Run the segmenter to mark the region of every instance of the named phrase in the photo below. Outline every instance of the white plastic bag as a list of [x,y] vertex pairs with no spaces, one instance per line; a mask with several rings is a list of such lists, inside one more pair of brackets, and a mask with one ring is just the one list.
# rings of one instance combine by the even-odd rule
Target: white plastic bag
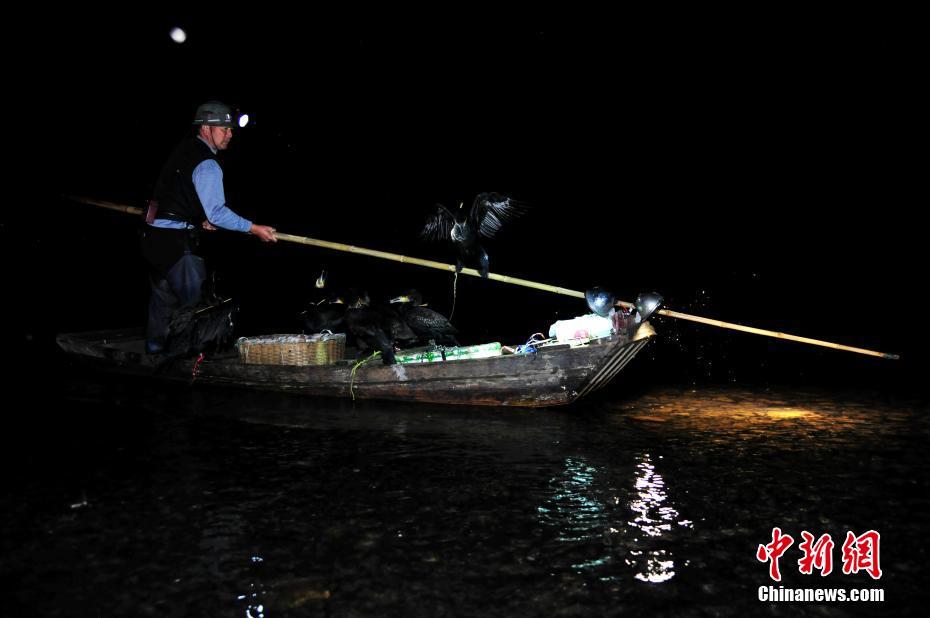
[[613,333],[612,329],[613,325],[611,319],[599,316],[593,313],[568,320],[558,320],[550,326],[549,337],[555,337],[559,342],[563,342],[575,339],[589,339],[609,336]]

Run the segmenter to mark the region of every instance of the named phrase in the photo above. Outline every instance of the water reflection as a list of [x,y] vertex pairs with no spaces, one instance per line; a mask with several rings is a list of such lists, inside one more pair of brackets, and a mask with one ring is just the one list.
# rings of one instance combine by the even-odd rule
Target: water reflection
[[[264,618],[264,612],[265,608],[261,597],[264,597],[265,592],[260,585],[256,591],[256,583],[253,581],[249,583],[249,592],[246,594],[242,594],[237,597],[237,601],[246,602],[245,614],[246,618]],[[252,556],[250,560],[253,571],[257,571],[256,567],[260,566],[265,560],[260,556]]]
[[[629,504],[629,508],[635,515],[634,520],[627,522],[630,527],[641,532],[647,537],[660,537],[665,533],[671,531],[674,524],[684,527],[692,528],[692,522],[685,520],[679,520],[679,513],[669,502],[663,477],[655,470],[650,453],[643,453],[639,458],[636,468],[633,497]],[[673,555],[669,549],[651,549],[647,550],[630,550],[631,557],[626,562],[639,571],[633,576],[640,581],[658,583],[670,580],[675,575]]]
[[554,526],[559,531],[558,542],[579,542],[597,538],[608,524],[607,506],[594,495],[594,480],[597,469],[587,464],[584,458],[566,458],[564,469],[561,476],[551,479],[550,484],[554,491],[545,506],[537,507],[541,522]]
[[722,429],[749,436],[760,430],[785,428],[784,421],[790,421],[805,429],[836,434],[860,431],[877,420],[899,423],[910,417],[907,411],[881,408],[863,401],[850,401],[803,393],[794,393],[790,397],[782,395],[709,390],[697,392],[656,391],[622,407],[629,413],[617,420],[628,419],[717,432]]
[[0,574],[16,595],[5,597],[4,615],[169,615],[238,616],[325,615],[444,615],[466,606],[481,614],[650,615],[750,615],[759,611],[754,588],[766,582],[767,570],[751,554],[774,524],[838,534],[865,526],[914,540],[914,551],[895,556],[895,585],[901,597],[922,595],[923,528],[930,508],[926,453],[930,419],[925,407],[905,408],[879,402],[791,392],[751,392],[735,389],[705,392],[658,391],[565,412],[482,411],[306,401],[255,394],[192,391],[203,399],[195,407],[186,391],[152,390],[128,384],[98,395],[80,385],[60,415],[43,415],[25,432],[32,462],[48,460],[47,467],[25,466],[0,501]]
[[[673,578],[675,574],[674,567],[674,562],[671,558],[671,552],[666,550],[651,550],[645,553],[646,557],[644,563],[644,570],[635,574],[634,578],[641,581],[653,583],[660,583],[665,582]],[[635,568],[642,562],[638,557],[645,554],[641,551],[631,551],[630,554],[637,557],[626,562]]]
[[264,606],[260,604],[256,606],[249,605],[246,610],[246,614],[245,614],[247,618],[264,618]]
[[661,475],[656,472],[649,453],[644,453],[636,467],[635,490],[635,498],[631,501],[629,506],[636,516],[628,525],[641,529],[648,536],[656,537],[671,529],[671,524],[678,516],[678,512],[669,505],[662,505],[668,499],[664,489],[664,481]]
[[557,531],[556,542],[570,544],[580,554],[587,553],[588,559],[572,561],[569,566],[576,572],[595,572],[604,580],[614,580],[628,577],[628,570],[619,568],[621,564],[633,569],[635,579],[657,584],[670,580],[675,574],[675,564],[672,551],[665,547],[657,547],[657,541],[676,527],[692,528],[692,522],[682,518],[669,499],[662,474],[657,473],[651,453],[641,453],[636,458],[631,488],[611,488],[611,476],[607,468],[590,465],[583,457],[566,458],[562,474],[549,480],[552,492],[543,506],[538,507],[539,520]]

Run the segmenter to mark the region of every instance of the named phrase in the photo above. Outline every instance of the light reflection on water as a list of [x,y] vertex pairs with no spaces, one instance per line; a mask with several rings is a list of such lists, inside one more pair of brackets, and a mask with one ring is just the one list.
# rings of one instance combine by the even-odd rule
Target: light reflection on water
[[[265,610],[264,603],[262,599],[266,593],[260,586],[256,589],[256,584],[254,581],[249,583],[249,593],[237,595],[237,601],[246,602],[245,614],[246,618],[264,618],[265,614]],[[264,561],[262,557],[258,556],[252,556],[250,560],[252,566],[260,565]]]
[[562,473],[550,480],[551,494],[544,505],[537,508],[541,522],[557,530],[557,541],[572,544],[599,541],[605,546],[598,556],[582,562],[572,563],[570,567],[578,571],[597,570],[603,580],[617,580],[622,577],[616,568],[603,569],[616,563],[613,547],[621,547],[628,556],[621,561],[633,570],[632,577],[643,582],[663,583],[675,576],[674,553],[669,549],[655,549],[652,542],[647,547],[641,539],[657,540],[675,525],[691,529],[692,521],[681,519],[679,513],[670,502],[662,475],[657,472],[649,453],[643,453],[636,456],[630,488],[620,488],[608,499],[601,496],[606,491],[610,492],[611,474],[608,468],[590,466],[583,457],[566,458]]
[[866,425],[884,421],[901,422],[912,417],[907,410],[884,409],[877,405],[853,400],[847,401],[806,393],[785,395],[757,394],[734,390],[730,391],[683,391],[671,396],[666,392],[653,393],[618,407],[628,414],[612,417],[615,422],[634,420],[649,424],[664,423],[679,429],[683,428],[714,432],[724,430],[727,437],[739,439],[756,437],[759,431],[795,431],[802,429],[835,433],[861,430]]
[[[65,419],[78,419],[65,431],[37,430],[36,461],[59,462],[16,483],[0,501],[0,530],[0,574],[17,589],[13,610],[29,605],[44,616],[171,614],[171,603],[180,603],[193,615],[441,615],[458,606],[483,615],[515,615],[584,607],[593,616],[620,612],[677,616],[695,606],[720,615],[746,615],[760,610],[752,589],[768,582],[754,551],[776,525],[795,533],[808,528],[840,536],[847,529],[877,529],[886,538],[920,539],[930,508],[926,457],[928,414],[862,399],[796,393],[756,393],[735,389],[716,391],[660,391],[563,410],[539,411],[337,404],[251,393],[179,390],[92,392],[81,383],[76,398],[59,404]],[[922,592],[920,558],[888,550],[889,587],[899,599]]]
[[657,473],[648,452],[639,456],[640,460],[636,467],[635,490],[637,496],[629,505],[636,516],[628,525],[641,529],[646,535],[656,537],[661,536],[662,532],[671,530],[671,522],[678,518],[678,512],[670,505],[662,505],[668,498],[664,488],[665,483],[661,475]]
[[545,506],[538,507],[541,522],[554,526],[558,532],[557,540],[564,542],[576,542],[589,540],[598,537],[608,524],[608,516],[605,504],[595,497],[593,485],[597,471],[594,467],[588,465],[583,458],[566,458],[561,476],[551,479],[552,493]]
[[[641,531],[648,537],[660,537],[665,533],[671,531],[673,524],[688,528],[692,527],[692,522],[685,520],[679,520],[679,513],[668,501],[668,496],[665,490],[665,482],[652,463],[650,453],[643,453],[636,467],[635,496],[628,506],[636,516],[628,525]],[[645,563],[639,558],[644,552],[634,550],[629,553],[635,557],[627,561],[632,566],[638,569],[634,577],[639,580],[654,583],[669,581],[676,573],[672,550],[658,549],[645,550]]]

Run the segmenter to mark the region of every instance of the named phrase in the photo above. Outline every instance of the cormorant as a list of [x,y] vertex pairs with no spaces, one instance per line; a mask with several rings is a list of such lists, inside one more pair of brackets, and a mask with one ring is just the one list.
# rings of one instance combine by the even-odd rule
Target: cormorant
[[367,307],[348,308],[345,317],[345,324],[349,333],[353,335],[357,341],[360,353],[364,353],[371,349],[380,350],[384,364],[394,364],[395,356],[393,342],[388,334],[390,327],[377,312]]
[[346,306],[342,298],[332,294],[315,304],[310,304],[307,309],[298,315],[307,333],[317,333],[327,330],[337,333],[342,326],[346,310]]
[[234,321],[238,309],[229,298],[214,304],[200,303],[178,309],[172,316],[169,326],[162,358],[157,365],[159,369],[171,359],[190,357],[202,353],[213,353],[224,350],[231,346],[234,339]]
[[416,335],[401,317],[396,308],[385,304],[370,305],[367,293],[363,293],[354,297],[345,313],[345,324],[347,329],[357,340],[361,351],[372,349],[380,350],[384,364],[393,364],[395,360],[395,342],[410,343],[416,341]]
[[402,295],[394,298],[389,301],[397,306],[401,316],[409,327],[418,336],[421,343],[432,341],[438,344],[456,346],[460,345],[456,337],[458,330],[450,323],[446,317],[434,310],[429,308],[422,304],[422,295],[416,290],[410,290]]
[[495,193],[479,193],[475,198],[470,209],[465,210],[462,202],[455,214],[441,204],[437,205],[437,213],[429,218],[421,234],[423,238],[431,240],[451,240],[458,249],[456,272],[460,272],[464,264],[476,265],[483,278],[487,278],[489,270],[489,256],[479,241],[479,237],[492,238],[500,229],[503,223],[522,214],[524,207],[508,197]]

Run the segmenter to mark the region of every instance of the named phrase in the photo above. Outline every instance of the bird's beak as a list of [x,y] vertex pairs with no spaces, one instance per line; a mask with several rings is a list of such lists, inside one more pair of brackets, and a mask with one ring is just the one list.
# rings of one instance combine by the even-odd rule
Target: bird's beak
[[393,298],[388,302],[392,303],[405,303],[410,302],[410,300],[409,296],[405,296],[404,295]]

